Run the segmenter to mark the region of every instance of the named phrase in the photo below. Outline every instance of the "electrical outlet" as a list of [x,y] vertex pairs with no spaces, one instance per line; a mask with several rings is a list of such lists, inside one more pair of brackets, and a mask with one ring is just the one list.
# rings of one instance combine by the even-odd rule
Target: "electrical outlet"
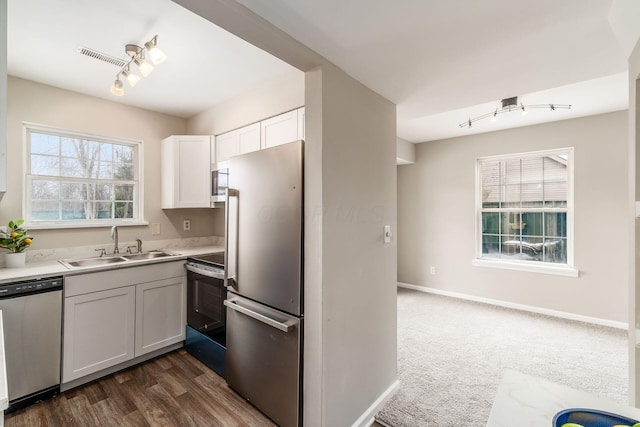
[[160,235],[161,233],[161,224],[159,223],[152,223],[151,232],[152,235]]
[[430,269],[430,273],[431,275],[435,275],[436,273],[436,268],[435,266],[431,266]]
[[5,233],[7,233],[8,229],[7,226],[0,226],[0,232]]
[[191,228],[191,224],[189,219],[185,219],[183,222],[183,230],[186,231],[190,230]]

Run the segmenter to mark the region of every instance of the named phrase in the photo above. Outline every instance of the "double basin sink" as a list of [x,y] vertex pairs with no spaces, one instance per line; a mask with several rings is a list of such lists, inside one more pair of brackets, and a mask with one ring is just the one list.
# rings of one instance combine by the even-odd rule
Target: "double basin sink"
[[127,263],[133,261],[149,260],[174,256],[174,254],[161,251],[151,251],[142,253],[119,255],[85,258],[69,259],[58,260],[61,264],[68,268],[91,267],[123,263]]

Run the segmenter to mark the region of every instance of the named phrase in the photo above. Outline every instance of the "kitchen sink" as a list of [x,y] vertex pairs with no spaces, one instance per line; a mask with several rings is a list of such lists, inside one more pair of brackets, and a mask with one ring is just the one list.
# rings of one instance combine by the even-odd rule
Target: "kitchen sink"
[[58,261],[67,268],[92,267],[99,266],[122,263],[126,263],[135,261],[148,260],[172,256],[173,254],[160,251],[150,251],[141,253],[116,256],[83,258],[73,259],[62,259]]
[[97,266],[111,264],[115,263],[126,262],[127,260],[122,257],[116,256],[118,257],[97,257],[80,259],[66,260],[59,260],[62,264],[69,268],[76,267],[84,267]]
[[171,256],[171,254],[159,251],[151,251],[151,252],[132,254],[127,255],[123,255],[122,258],[126,258],[128,260],[144,260],[153,259]]

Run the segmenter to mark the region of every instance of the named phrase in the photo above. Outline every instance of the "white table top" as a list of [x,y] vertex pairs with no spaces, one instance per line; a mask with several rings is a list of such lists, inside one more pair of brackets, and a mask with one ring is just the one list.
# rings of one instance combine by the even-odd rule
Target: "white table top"
[[486,427],[512,427],[516,425],[520,427],[551,427],[554,415],[562,410],[572,408],[586,408],[600,410],[640,420],[640,409],[623,405],[562,385],[544,379],[531,376],[514,371],[506,370],[498,389]]

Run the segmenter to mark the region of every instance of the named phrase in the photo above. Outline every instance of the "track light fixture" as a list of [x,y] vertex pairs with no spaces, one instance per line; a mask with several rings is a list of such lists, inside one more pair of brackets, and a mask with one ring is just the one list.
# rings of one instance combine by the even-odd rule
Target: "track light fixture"
[[124,96],[124,86],[122,82],[121,77],[133,88],[141,79],[140,76],[131,70],[131,63],[135,64],[142,76],[147,77],[154,69],[154,64],[158,64],[162,62],[166,59],[166,55],[157,45],[157,34],[142,47],[132,44],[125,45],[125,52],[131,58],[116,75],[116,79],[111,88],[111,93],[116,96]]
[[520,110],[523,116],[528,114],[528,109],[537,109],[541,108],[548,109],[551,111],[555,111],[557,109],[571,109],[572,105],[562,104],[542,104],[530,105],[518,104],[518,97],[513,97],[509,98],[503,99],[501,101],[502,109],[496,109],[492,112],[481,115],[474,118],[470,118],[466,121],[459,124],[459,128],[471,128],[474,122],[490,117],[492,122],[496,122],[499,114]]

